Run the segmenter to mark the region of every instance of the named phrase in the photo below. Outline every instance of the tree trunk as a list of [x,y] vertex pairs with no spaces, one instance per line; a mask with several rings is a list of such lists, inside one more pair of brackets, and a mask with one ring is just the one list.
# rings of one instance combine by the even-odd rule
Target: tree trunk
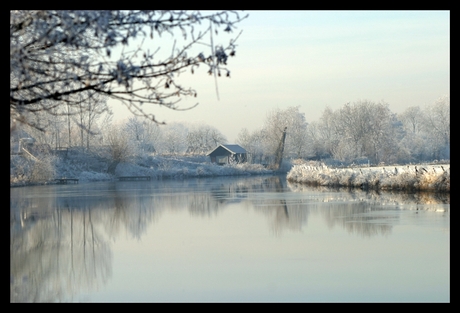
[[70,110],[68,106],[68,113],[67,117],[68,127],[68,148],[72,147],[71,146],[71,132],[70,115]]
[[116,161],[112,161],[109,165],[107,172],[110,174],[115,175],[115,170],[117,166],[119,163],[119,162],[117,159]]

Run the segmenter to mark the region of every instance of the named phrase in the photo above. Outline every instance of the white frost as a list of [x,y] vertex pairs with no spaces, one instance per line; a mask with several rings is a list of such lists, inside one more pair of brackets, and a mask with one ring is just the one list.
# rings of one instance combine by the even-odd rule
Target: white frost
[[288,173],[287,177],[288,181],[320,186],[349,187],[357,187],[365,189],[406,190],[427,190],[446,191],[450,192],[450,164],[436,165],[421,165],[374,167],[350,168],[332,168],[322,165],[304,163],[295,165]]

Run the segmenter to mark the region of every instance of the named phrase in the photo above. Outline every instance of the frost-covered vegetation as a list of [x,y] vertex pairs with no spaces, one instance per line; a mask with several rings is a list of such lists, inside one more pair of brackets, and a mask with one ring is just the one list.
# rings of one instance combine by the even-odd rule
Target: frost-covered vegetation
[[209,157],[202,155],[163,156],[150,153],[134,157],[127,161],[119,163],[113,175],[107,172],[109,161],[98,155],[79,150],[70,150],[66,157],[44,156],[40,159],[32,160],[19,155],[12,156],[10,164],[10,186],[17,186],[35,184],[52,183],[55,178],[75,178],[82,182],[110,180],[115,180],[120,176],[149,176],[154,179],[170,178],[179,179],[195,177],[205,177],[239,175],[245,175],[268,174],[273,172],[258,164],[232,164],[220,166],[210,162]]
[[237,164],[230,164],[222,166],[210,162],[209,157],[203,156],[156,156],[144,157],[141,162],[133,163],[123,163],[118,166],[116,172],[117,176],[147,175],[156,178],[177,178],[200,177],[227,176],[234,175],[243,175],[266,174],[273,172],[258,164],[251,164],[247,163]]
[[446,192],[450,192],[450,164],[424,165],[416,165],[377,167],[343,168],[330,168],[323,164],[316,162],[308,162],[301,164],[296,164],[289,172],[287,176],[288,181],[301,183],[314,186],[343,187],[355,187],[364,189],[381,190],[427,191]]
[[[119,175],[137,175],[157,177],[187,177],[262,173],[282,155],[276,151],[284,151],[283,159],[320,160],[334,166],[356,163],[373,165],[417,163],[450,158],[450,97],[446,94],[425,107],[411,106],[399,115],[390,110],[390,104],[383,101],[359,100],[336,109],[325,107],[319,120],[307,122],[308,115],[300,111],[301,106],[278,108],[268,113],[262,127],[251,132],[245,128],[240,130],[236,142],[248,151],[249,164],[218,167],[205,161],[195,162],[179,157],[189,153],[203,155],[228,139],[215,127],[203,124],[169,123],[160,127],[158,120],[144,109],[156,105],[174,109],[185,109],[177,104],[182,98],[198,96],[195,89],[179,85],[179,74],[204,70],[215,78],[231,76],[227,63],[235,54],[239,33],[232,33],[247,16],[234,12],[164,11],[96,11],[12,10],[10,16],[10,136],[11,150],[11,185],[49,181],[56,177],[74,177],[83,181],[110,179]],[[289,173],[294,179],[321,185],[344,185],[368,188],[419,189],[449,189],[450,175],[426,168],[427,172],[415,174],[401,168],[397,174],[351,170],[326,169],[305,171],[299,164]],[[113,122],[108,99],[123,104],[134,115],[126,121]],[[70,151],[66,157],[57,156],[64,149]],[[220,44],[222,36],[226,37],[227,44]],[[172,36],[159,39],[165,32]]]
[[181,84],[178,80],[179,73],[201,71],[200,66],[216,77],[230,77],[229,59],[235,56],[236,41],[240,33],[233,32],[239,22],[249,15],[232,11],[220,11],[138,10],[10,10],[10,112],[13,122],[25,123],[41,129],[49,127],[45,121],[32,118],[37,112],[46,112],[54,116],[75,116],[83,112],[94,111],[94,103],[103,98],[110,98],[123,104],[133,113],[156,121],[155,116],[145,111],[145,106],[160,106],[172,109],[185,109],[177,104],[183,98],[197,96],[197,91]]

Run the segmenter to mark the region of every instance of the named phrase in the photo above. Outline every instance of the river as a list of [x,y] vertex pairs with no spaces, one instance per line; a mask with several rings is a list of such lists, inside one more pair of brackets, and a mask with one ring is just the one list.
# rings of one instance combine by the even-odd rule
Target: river
[[450,195],[365,192],[358,190],[315,188],[289,183],[281,176],[252,176],[137,182],[98,182],[73,185],[56,185],[10,188],[10,302],[450,302]]

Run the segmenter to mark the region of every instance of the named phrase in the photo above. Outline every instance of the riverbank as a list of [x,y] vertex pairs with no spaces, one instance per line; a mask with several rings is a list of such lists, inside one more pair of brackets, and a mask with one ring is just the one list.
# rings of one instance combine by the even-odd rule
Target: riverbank
[[359,188],[366,190],[386,190],[419,191],[450,192],[450,164],[407,166],[375,167],[347,168],[330,168],[326,166],[316,166],[305,163],[296,165],[288,172],[287,180],[291,182],[295,182],[313,186],[342,187]]
[[[10,178],[10,187],[15,187],[37,185],[56,184],[55,179],[60,178],[67,178],[78,179],[79,183],[98,181],[109,181],[116,180],[121,176],[147,176],[153,179],[179,179],[205,177],[255,175],[273,174],[275,172],[270,170],[259,164],[250,164],[246,163],[238,164],[231,164],[222,166],[209,162],[206,157],[200,156],[159,156],[149,155],[135,158],[130,162],[119,163],[113,176],[106,171],[108,164],[100,159],[88,157],[87,155],[71,155],[64,159],[58,158],[53,159],[49,158],[42,164],[24,160],[18,157],[12,158],[10,163],[11,167]],[[36,175],[38,171],[40,175]]]

